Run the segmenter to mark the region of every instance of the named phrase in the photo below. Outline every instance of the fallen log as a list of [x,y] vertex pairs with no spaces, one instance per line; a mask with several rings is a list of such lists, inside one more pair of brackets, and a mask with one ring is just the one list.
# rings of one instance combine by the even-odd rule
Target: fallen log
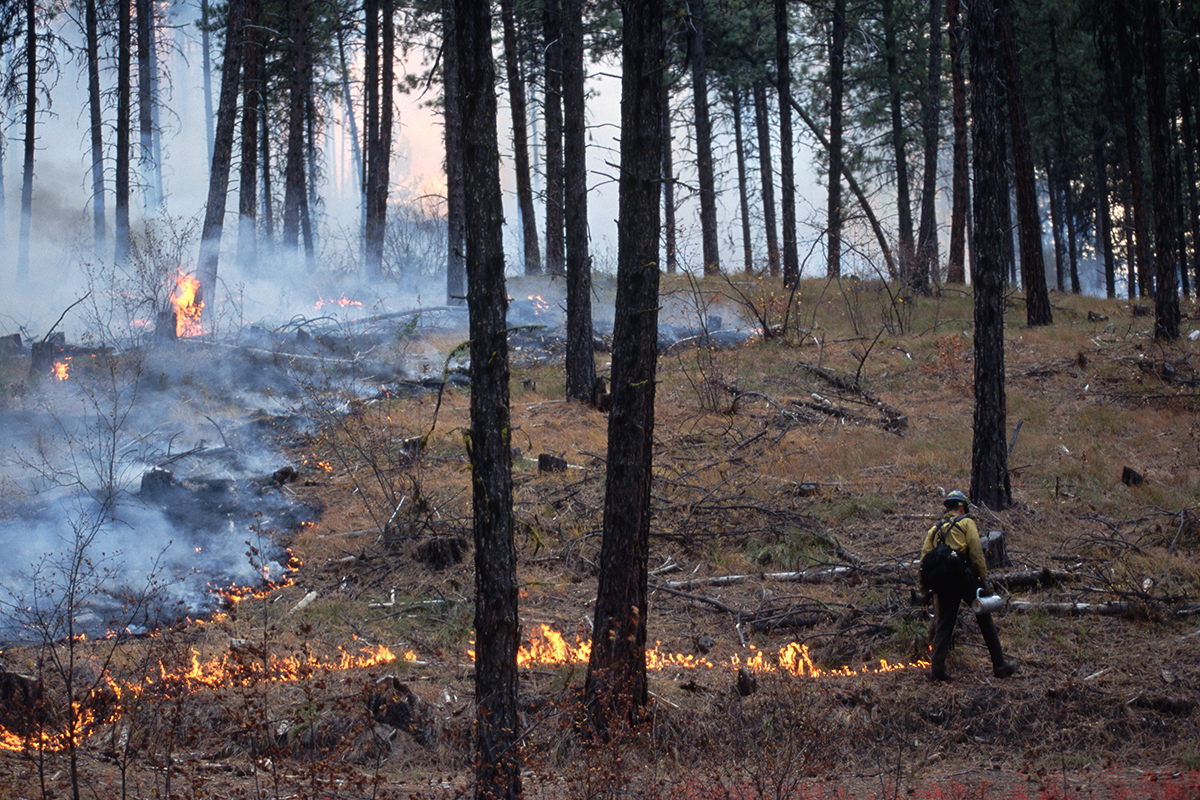
[[1053,570],[1045,566],[1040,570],[1004,573],[994,573],[989,575],[989,579],[992,584],[1008,588],[1045,586],[1049,586],[1081,580],[1081,576],[1071,572]]

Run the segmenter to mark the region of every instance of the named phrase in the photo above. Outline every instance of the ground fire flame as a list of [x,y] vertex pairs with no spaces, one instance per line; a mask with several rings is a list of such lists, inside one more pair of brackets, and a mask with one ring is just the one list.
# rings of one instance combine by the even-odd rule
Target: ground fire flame
[[60,381],[64,381],[69,378],[70,362],[71,357],[69,356],[63,361],[54,362],[52,366],[52,373],[55,378]]
[[[855,670],[847,666],[836,669],[822,669],[815,664],[806,645],[792,642],[772,654],[751,647],[749,655],[743,656],[735,654],[722,664],[699,655],[688,653],[674,653],[664,650],[660,642],[646,652],[647,670],[656,671],[672,668],[697,669],[746,669],[757,674],[781,670],[798,677],[850,676],[882,673],[917,667],[928,667],[928,662],[894,664],[881,659],[878,665],[868,666]],[[519,649],[517,658],[519,667],[576,664],[586,664],[590,656],[591,642],[586,640],[569,645],[562,635],[543,623],[527,644]],[[468,653],[473,662],[476,653],[472,650]]]
[[177,276],[175,289],[172,294],[171,300],[176,312],[176,337],[191,337],[200,335],[202,331],[201,317],[204,303],[196,299],[201,285],[197,279],[180,271]]

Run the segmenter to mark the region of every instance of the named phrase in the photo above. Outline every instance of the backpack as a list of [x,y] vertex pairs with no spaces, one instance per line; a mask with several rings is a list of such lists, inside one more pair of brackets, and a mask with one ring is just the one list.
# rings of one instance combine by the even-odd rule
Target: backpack
[[935,594],[951,590],[960,585],[966,568],[958,553],[945,542],[946,536],[949,531],[956,528],[965,515],[960,515],[948,524],[941,525],[937,533],[935,546],[920,562],[920,576],[922,585]]

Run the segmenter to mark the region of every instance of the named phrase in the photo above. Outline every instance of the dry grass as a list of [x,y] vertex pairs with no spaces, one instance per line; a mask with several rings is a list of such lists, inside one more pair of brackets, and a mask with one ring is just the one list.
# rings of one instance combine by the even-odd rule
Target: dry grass
[[[522,673],[522,706],[528,734],[525,766],[530,797],[893,797],[903,793],[931,797],[1116,797],[1138,784],[1137,770],[1172,772],[1200,769],[1195,736],[1200,650],[1194,617],[1175,617],[1177,602],[1200,600],[1200,443],[1194,341],[1159,347],[1149,336],[1152,318],[1130,316],[1126,303],[1054,295],[1056,325],[1025,329],[1019,297],[1010,302],[1006,343],[1009,428],[1021,424],[1012,453],[1014,508],[1000,513],[978,510],[981,528],[1004,530],[1015,569],[1071,570],[1077,580],[1021,593],[1036,602],[1124,600],[1134,609],[1122,616],[1001,613],[1001,638],[1022,669],[1012,681],[993,681],[975,624],[967,618],[950,664],[960,681],[932,688],[920,670],[811,678],[764,674],[755,696],[737,696],[730,668],[654,672],[655,724],[605,748],[576,741],[572,726],[582,667],[536,667]],[[713,664],[800,640],[824,669],[912,662],[927,655],[925,610],[911,604],[914,574],[909,565],[946,489],[968,487],[970,469],[973,361],[970,300],[959,292],[900,302],[878,284],[805,282],[782,337],[742,348],[668,353],[660,359],[651,566],[665,568],[651,582],[751,572],[754,581],[653,594],[650,639],[672,652],[694,653],[702,636]],[[449,388],[443,396],[390,397],[361,405],[294,450],[305,476],[299,494],[324,508],[320,523],[297,534],[290,546],[305,562],[293,586],[238,604],[230,615],[173,634],[182,651],[217,655],[242,638],[279,652],[333,652],[367,643],[414,651],[419,661],[345,673],[325,672],[288,687],[262,685],[188,699],[195,762],[178,767],[213,796],[257,796],[264,780],[323,796],[459,796],[470,773],[472,561],[433,570],[417,560],[419,545],[432,539],[470,539],[470,486],[460,433],[469,424],[467,393]],[[542,624],[586,638],[594,595],[606,452],[604,416],[562,398],[561,364],[513,363],[512,414],[522,622],[527,635]],[[425,700],[441,731],[434,745],[419,745],[403,732],[388,742],[362,713],[362,693],[385,673],[395,673]],[[698,307],[730,317],[729,286],[667,285],[664,307],[681,318]],[[253,714],[292,721],[314,715],[337,736],[288,745],[255,735]],[[907,417],[897,434],[869,421],[871,408],[812,374],[806,363],[834,372]],[[850,556],[869,568],[844,581],[793,584],[764,578],[760,573],[844,563]],[[809,608],[819,620],[804,627],[756,630],[746,621],[769,609]],[[759,283],[744,291],[771,321],[782,318],[783,300]],[[799,414],[815,394],[867,419]],[[11,785],[29,769],[11,758],[0,771],[0,798]],[[544,452],[567,460],[567,473],[538,474],[536,457]],[[1142,487],[1120,483],[1125,465],[1147,477]],[[1195,328],[1196,308],[1185,301],[1185,333]],[[402,443],[429,436],[416,459]],[[302,611],[290,611],[309,590],[319,598]],[[936,781],[958,774],[961,793]],[[198,762],[231,765],[205,773]],[[386,535],[379,528],[400,507]],[[96,752],[95,776],[107,774]]]

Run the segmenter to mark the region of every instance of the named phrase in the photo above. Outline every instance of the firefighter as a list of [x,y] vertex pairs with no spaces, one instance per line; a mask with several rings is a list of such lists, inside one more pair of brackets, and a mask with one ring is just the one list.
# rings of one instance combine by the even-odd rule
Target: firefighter
[[[961,603],[971,604],[980,588],[984,596],[993,594],[987,582],[987,565],[975,522],[969,516],[969,500],[961,491],[953,490],[944,499],[945,513],[926,535],[921,552],[921,587],[934,594],[935,626],[932,648],[931,681],[950,681],[953,677],[946,672],[945,663]],[[982,635],[992,661],[994,675],[998,678],[1008,678],[1016,672],[1016,663],[1005,660],[997,629],[989,612],[976,614]],[[945,558],[926,559],[942,542],[950,549],[940,551],[938,555],[946,554]],[[939,566],[931,566],[935,560]]]

